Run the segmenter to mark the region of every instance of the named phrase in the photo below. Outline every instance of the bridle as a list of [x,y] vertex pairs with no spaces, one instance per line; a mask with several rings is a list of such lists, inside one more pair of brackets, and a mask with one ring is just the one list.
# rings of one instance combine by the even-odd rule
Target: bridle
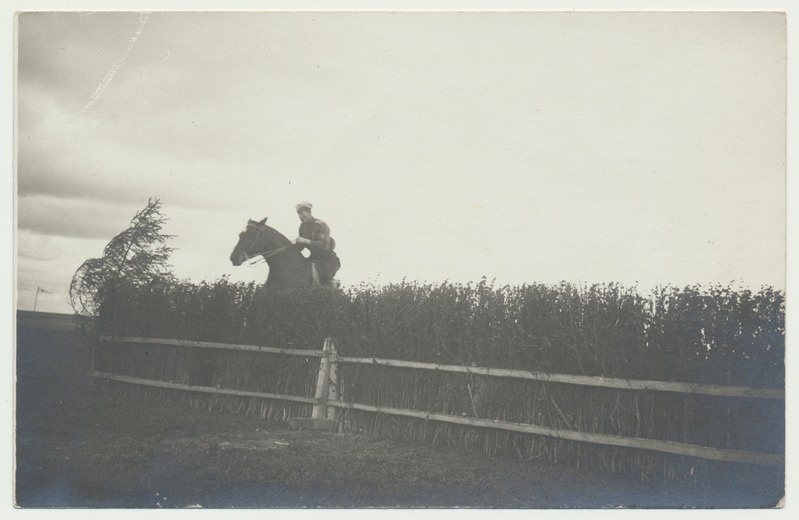
[[[264,261],[269,258],[278,254],[293,246],[291,244],[277,248],[254,253],[252,254],[244,253],[245,261],[261,256],[263,257]],[[256,229],[259,237],[266,230],[251,223],[247,223],[247,227]],[[251,245],[254,244],[258,237],[256,237],[251,241]]]

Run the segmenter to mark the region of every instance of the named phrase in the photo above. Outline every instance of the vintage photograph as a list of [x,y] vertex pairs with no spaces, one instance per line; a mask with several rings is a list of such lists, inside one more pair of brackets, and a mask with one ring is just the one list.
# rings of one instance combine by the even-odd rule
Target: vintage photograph
[[196,508],[767,509],[783,507],[785,494],[787,16],[781,10],[254,10],[130,11],[17,11],[14,23],[14,390],[13,499],[15,508]]

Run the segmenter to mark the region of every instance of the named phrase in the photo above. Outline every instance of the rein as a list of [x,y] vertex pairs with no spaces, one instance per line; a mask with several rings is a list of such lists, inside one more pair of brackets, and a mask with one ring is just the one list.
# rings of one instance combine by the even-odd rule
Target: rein
[[[248,260],[262,255],[264,262],[267,259],[280,253],[291,247],[294,244],[290,244],[278,248],[250,254],[245,253],[245,259]],[[264,233],[264,229],[256,228],[259,234]],[[247,226],[256,227],[250,225]]]
[[253,254],[245,254],[246,261],[258,256],[262,256],[264,260],[270,257],[280,253],[287,249],[291,247],[291,245],[287,245],[282,247],[266,251]]

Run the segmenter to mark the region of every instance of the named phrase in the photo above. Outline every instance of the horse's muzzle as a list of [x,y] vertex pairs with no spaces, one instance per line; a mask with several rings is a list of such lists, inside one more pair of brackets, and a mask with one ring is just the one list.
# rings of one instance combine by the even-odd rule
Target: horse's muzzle
[[246,255],[242,253],[233,253],[230,257],[233,266],[241,266],[246,259]]

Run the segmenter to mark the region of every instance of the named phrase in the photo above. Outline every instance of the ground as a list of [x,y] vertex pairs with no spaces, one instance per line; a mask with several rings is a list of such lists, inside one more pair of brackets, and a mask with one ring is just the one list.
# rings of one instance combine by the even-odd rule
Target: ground
[[190,408],[185,402],[144,399],[99,392],[82,373],[88,366],[88,355],[70,321],[49,319],[45,314],[37,320],[27,316],[19,320],[17,344],[17,388],[15,501],[18,507],[202,508],[437,507],[522,508],[712,507],[761,508],[774,506],[782,495],[782,482],[753,482],[744,475],[713,484],[648,482],[536,461],[498,459],[358,435],[290,430],[283,424],[226,412]]

